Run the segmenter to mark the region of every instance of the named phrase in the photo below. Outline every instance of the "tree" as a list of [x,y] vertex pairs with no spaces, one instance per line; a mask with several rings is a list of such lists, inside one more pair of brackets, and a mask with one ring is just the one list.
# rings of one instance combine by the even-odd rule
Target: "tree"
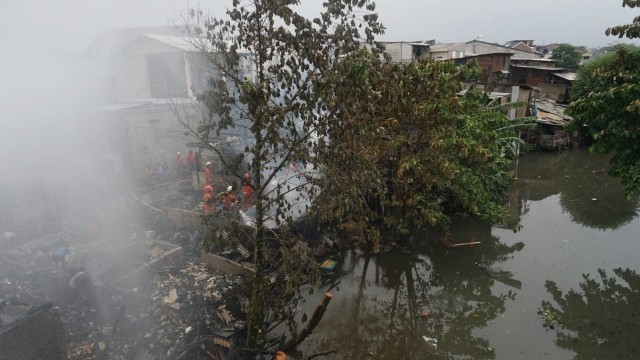
[[[619,38],[626,37],[630,39],[640,38],[640,16],[636,16],[633,20],[631,24],[620,25],[612,27],[606,29],[605,34],[608,36],[618,36]],[[623,7],[627,6],[630,8],[640,7],[640,0],[623,0]]]
[[[513,134],[508,128],[512,124],[498,107],[486,107],[488,100],[482,92],[471,89],[463,96],[456,95],[463,89],[463,82],[477,77],[480,70],[476,63],[458,67],[452,62],[440,62],[424,59],[408,64],[395,64],[384,61],[375,55],[363,50],[345,57],[338,66],[343,81],[332,89],[331,99],[354,98],[349,103],[341,103],[340,119],[330,131],[332,144],[323,155],[326,159],[323,189],[331,189],[321,193],[317,206],[325,209],[321,213],[363,224],[377,222],[400,233],[428,225],[447,227],[450,215],[456,213],[478,216],[496,223],[505,222],[507,215],[503,206],[510,179],[506,170],[511,161],[501,153],[505,144],[502,140],[506,134]],[[369,235],[369,243],[377,246],[375,228]]]
[[552,51],[551,59],[556,60],[556,64],[560,67],[567,68],[576,67],[580,60],[581,56],[581,52],[577,48],[572,45],[568,44],[560,44]]
[[[193,32],[199,35],[191,40],[208,59],[217,73],[210,81],[210,89],[198,97],[209,110],[209,114],[196,122],[183,121],[186,131],[206,147],[218,154],[226,175],[242,181],[243,164],[248,163],[254,189],[255,211],[253,254],[255,273],[251,286],[248,320],[248,340],[254,345],[267,339],[269,317],[285,316],[280,311],[298,289],[302,280],[301,267],[307,265],[296,251],[295,240],[272,229],[285,227],[293,221],[295,205],[307,199],[313,199],[317,189],[307,183],[315,176],[322,139],[327,136],[328,124],[336,118],[337,105],[323,100],[322,90],[331,85],[335,78],[332,70],[340,58],[360,47],[360,41],[371,44],[375,35],[384,30],[378,22],[374,4],[368,0],[326,0],[323,13],[318,18],[308,19],[294,12],[299,0],[234,0],[226,19],[208,18],[199,11],[191,12],[192,18],[205,20],[194,27]],[[228,157],[222,146],[211,141],[209,137],[233,128],[244,128],[254,140],[240,154]],[[265,281],[267,247],[274,243],[281,263],[282,280],[271,286]],[[216,225],[211,234],[224,234]]]
[[572,102],[568,108],[568,113],[574,117],[571,127],[585,126],[595,140],[590,150],[602,154],[612,153],[610,174],[621,178],[622,183],[628,196],[640,194],[640,125],[637,120],[640,113],[640,50],[626,47],[622,47],[613,55],[600,58],[580,69],[575,83],[572,90]]

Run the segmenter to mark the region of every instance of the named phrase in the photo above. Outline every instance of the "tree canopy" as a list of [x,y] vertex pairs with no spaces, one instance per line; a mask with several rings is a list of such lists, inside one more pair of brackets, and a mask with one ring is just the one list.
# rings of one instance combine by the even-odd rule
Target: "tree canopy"
[[480,70],[476,63],[458,67],[453,63],[423,59],[407,64],[396,64],[383,61],[367,51],[359,51],[342,60],[337,70],[343,74],[341,83],[332,90],[334,99],[353,98],[349,103],[341,103],[340,120],[330,129],[332,145],[321,155],[330,160],[326,163],[323,189],[331,189],[322,193],[318,206],[325,209],[320,213],[367,223],[378,222],[394,230],[402,232],[427,225],[448,227],[450,215],[456,213],[478,216],[498,223],[506,220],[506,212],[503,205],[510,178],[506,171],[510,162],[502,153],[511,123],[499,107],[486,106],[489,100],[482,92],[470,88],[462,97],[463,83],[478,76]]
[[559,44],[553,51],[551,57],[552,59],[556,60],[556,66],[561,67],[568,68],[577,66],[581,58],[581,53],[575,46],[568,44]]
[[[606,29],[605,34],[608,36],[616,36],[620,38],[626,37],[630,39],[640,38],[640,16],[636,16],[632,21],[632,23],[610,27],[611,28]],[[623,0],[622,6],[624,7],[628,6],[630,8],[640,7],[640,0]]]
[[575,118],[572,126],[586,126],[595,140],[591,148],[594,152],[603,154],[612,153],[610,174],[620,178],[628,196],[640,194],[640,124],[638,120],[640,113],[640,50],[623,46],[614,54],[602,57],[590,63],[579,69],[577,78],[572,90],[572,102],[568,108],[568,112]]

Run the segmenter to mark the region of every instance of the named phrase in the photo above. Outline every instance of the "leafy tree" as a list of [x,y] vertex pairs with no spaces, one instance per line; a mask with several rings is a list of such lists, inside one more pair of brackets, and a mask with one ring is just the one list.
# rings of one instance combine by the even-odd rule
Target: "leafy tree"
[[[317,205],[323,209],[319,214],[329,214],[361,224],[377,220],[395,230],[403,232],[426,225],[447,226],[451,213],[461,213],[501,222],[507,218],[503,205],[510,178],[505,170],[511,161],[501,153],[511,124],[499,107],[486,107],[488,100],[483,93],[472,89],[464,96],[457,95],[463,88],[463,82],[478,76],[479,68],[476,63],[459,67],[450,62],[440,62],[424,59],[408,64],[392,64],[364,50],[347,56],[338,66],[343,81],[325,98],[338,99],[354,99],[347,103],[341,103],[340,118],[330,129],[332,145],[322,155],[327,158],[322,188],[331,191],[323,191]],[[376,245],[377,232],[368,233],[370,242]]]
[[[328,0],[324,2],[324,11],[318,18],[308,19],[295,12],[299,0],[234,0],[226,19],[208,18],[199,11],[192,12],[192,18],[204,20],[193,28],[199,36],[191,40],[208,59],[217,73],[210,81],[210,89],[198,97],[209,108],[209,114],[195,122],[183,122],[188,132],[204,146],[217,153],[224,166],[224,173],[241,181],[242,165],[248,162],[254,190],[255,212],[253,255],[255,269],[248,310],[248,337],[251,344],[267,339],[269,317],[284,317],[285,304],[299,288],[302,279],[301,268],[307,265],[291,237],[279,235],[269,228],[281,228],[291,223],[295,204],[307,197],[312,199],[317,188],[307,185],[319,158],[314,156],[324,144],[319,140],[327,136],[328,125],[337,115],[336,103],[324,101],[322,88],[330,87],[335,78],[333,68],[340,58],[360,47],[360,41],[371,44],[375,35],[384,30],[378,22],[374,4],[368,0]],[[210,136],[234,128],[243,128],[254,139],[238,156],[228,157],[222,146],[210,141]],[[280,269],[283,280],[271,285],[265,280],[267,247],[276,242],[274,249],[282,263]],[[254,68],[255,78],[246,77],[240,66]],[[216,225],[211,234],[226,234]],[[298,171],[288,172],[294,163]]]
[[612,153],[610,174],[621,178],[622,183],[628,196],[640,194],[640,125],[637,120],[640,113],[640,50],[623,47],[611,56],[606,56],[588,64],[579,70],[577,79],[572,90],[572,96],[573,100],[568,109],[568,113],[574,116],[573,127],[586,126],[595,140],[590,150],[603,154]]
[[[640,16],[636,16],[633,20],[631,24],[620,25],[608,28],[605,32],[607,36],[618,36],[619,38],[626,37],[630,39],[640,38]],[[630,8],[640,7],[640,0],[623,0],[623,7],[627,6]]]
[[553,51],[551,57],[552,59],[556,60],[557,66],[565,68],[576,67],[581,59],[581,52],[577,48],[572,45],[568,44],[559,44]]

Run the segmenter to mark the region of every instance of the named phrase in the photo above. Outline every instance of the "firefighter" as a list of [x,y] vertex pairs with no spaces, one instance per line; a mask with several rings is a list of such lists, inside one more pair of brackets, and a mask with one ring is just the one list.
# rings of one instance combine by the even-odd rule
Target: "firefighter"
[[209,185],[213,186],[214,181],[213,178],[214,177],[213,172],[213,166],[211,162],[207,162],[206,164],[205,171],[204,170],[206,182]]
[[223,201],[223,209],[226,211],[230,211],[236,205],[237,201],[238,201],[236,196],[233,192],[233,186],[228,186]]
[[213,195],[213,187],[209,185],[204,186],[203,206],[202,204],[203,211],[205,215],[211,215],[215,213],[216,208],[215,199]]
[[187,161],[190,171],[196,171],[196,157],[193,151],[191,150],[189,150],[187,157]]
[[250,173],[245,173],[243,177],[242,193],[244,202],[246,204],[250,204],[253,200],[254,190],[251,184],[251,178],[249,174]]
[[181,152],[177,152],[175,160],[175,164],[177,169],[181,169],[183,166],[183,157],[181,154]]

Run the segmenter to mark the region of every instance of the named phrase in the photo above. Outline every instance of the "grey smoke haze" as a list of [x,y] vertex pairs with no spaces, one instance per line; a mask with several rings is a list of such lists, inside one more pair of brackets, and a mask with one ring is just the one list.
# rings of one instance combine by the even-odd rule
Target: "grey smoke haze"
[[[78,131],[71,126],[73,115],[91,105],[91,96],[96,87],[94,80],[100,77],[99,69],[82,61],[82,52],[101,30],[116,27],[165,25],[178,18],[188,7],[197,5],[195,1],[175,0],[81,0],[49,1],[41,0],[9,1],[0,1],[0,53],[3,57],[0,69],[0,95],[3,105],[0,110],[0,121],[2,125],[0,156],[3,173],[7,174],[9,165],[19,165],[28,171],[43,165],[50,174],[74,152],[83,151],[70,140],[77,140]],[[536,43],[569,42],[578,45],[596,46],[616,42],[617,38],[605,37],[604,30],[607,26],[629,22],[638,13],[636,9],[621,8],[621,0],[564,0],[560,1],[488,0],[481,1],[459,0],[438,1],[410,0],[378,0],[378,11],[387,31],[381,40],[410,40],[433,39],[444,42],[468,41],[482,34],[487,41],[503,42],[512,39],[535,39]],[[221,17],[232,1],[200,1],[199,7]],[[321,0],[305,0],[301,6],[302,13],[312,15],[321,9]]]

